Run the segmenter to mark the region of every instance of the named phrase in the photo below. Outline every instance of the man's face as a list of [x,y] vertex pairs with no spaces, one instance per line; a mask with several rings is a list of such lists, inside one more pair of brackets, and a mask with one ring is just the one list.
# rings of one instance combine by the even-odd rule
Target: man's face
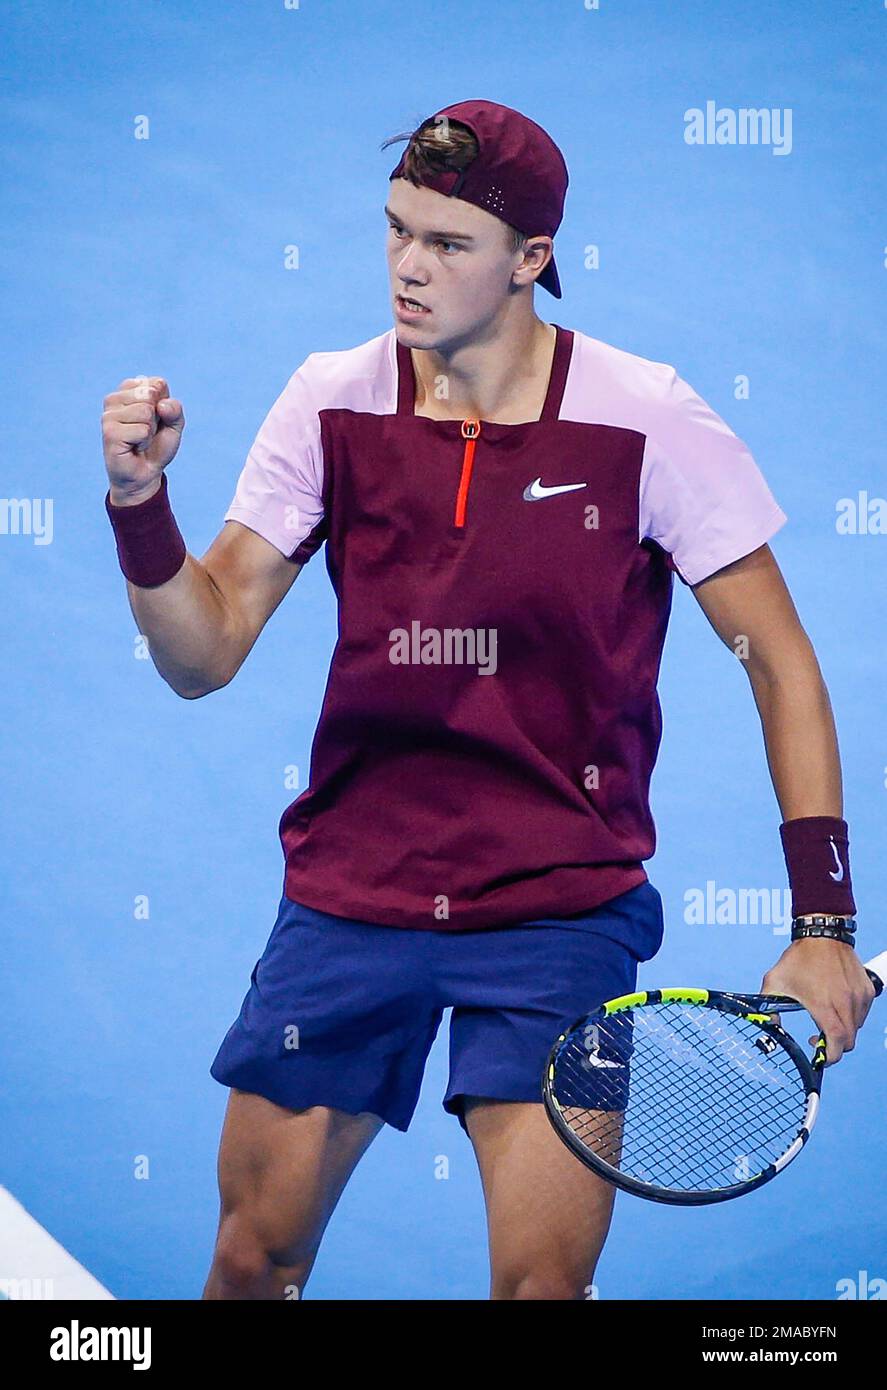
[[[505,223],[479,207],[399,178],[390,181],[386,215],[389,223],[386,246],[392,301],[398,341],[409,347],[444,350],[471,341],[482,328],[493,322],[509,291],[513,272],[523,257],[510,249],[510,234]],[[427,311],[420,314],[403,314],[401,296],[416,300]]]

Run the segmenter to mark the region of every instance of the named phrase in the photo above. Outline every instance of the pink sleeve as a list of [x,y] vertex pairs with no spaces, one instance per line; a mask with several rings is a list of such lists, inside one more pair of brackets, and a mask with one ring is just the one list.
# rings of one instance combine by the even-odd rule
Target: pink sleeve
[[[322,486],[323,472],[320,438],[320,424],[311,388],[311,359],[311,354],[291,377],[266,416],[250,449],[237,483],[233,499],[224,519],[238,521],[263,537],[290,559],[323,518]],[[297,558],[304,562],[317,547],[312,541]]]
[[657,428],[648,436],[640,484],[640,536],[656,541],[670,556],[680,579],[691,586],[764,544],[787,520],[746,445],[689,385],[672,370],[665,401],[657,418]]

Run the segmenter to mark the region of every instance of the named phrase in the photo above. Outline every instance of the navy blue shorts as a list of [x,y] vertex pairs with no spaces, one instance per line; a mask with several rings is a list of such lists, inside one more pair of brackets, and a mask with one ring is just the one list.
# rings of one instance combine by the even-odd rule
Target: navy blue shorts
[[322,1105],[353,1113],[370,1112],[406,1132],[418,1100],[426,1060],[446,1007],[451,1006],[449,1084],[442,1104],[464,1124],[462,1101],[468,1095],[515,1101],[540,1101],[543,1066],[560,1030],[604,1001],[635,990],[638,961],[652,959],[661,945],[664,925],[661,896],[649,880],[587,913],[503,927],[454,931],[400,928],[339,918],[281,897],[277,919],[261,958],[257,961],[239,1014],[223,1041],[209,1071],[223,1085],[255,1093],[292,1110]]

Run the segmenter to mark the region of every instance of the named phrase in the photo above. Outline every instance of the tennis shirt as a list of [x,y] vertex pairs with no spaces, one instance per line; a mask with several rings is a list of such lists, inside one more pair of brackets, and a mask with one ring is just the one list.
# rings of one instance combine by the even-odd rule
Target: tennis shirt
[[390,926],[440,930],[480,928],[585,912],[643,882],[656,840],[647,794],[662,732],[657,683],[675,576],[691,586],[766,542],[786,521],[748,447],[672,368],[558,326],[547,396],[539,420],[520,425],[417,417],[412,357],[392,329],[350,350],[311,353],[290,378],[257,432],[225,518],[242,523],[301,565],[326,541],[326,564],[338,605],[338,633],[312,749],[308,785],[279,820],[286,896],[320,911]]

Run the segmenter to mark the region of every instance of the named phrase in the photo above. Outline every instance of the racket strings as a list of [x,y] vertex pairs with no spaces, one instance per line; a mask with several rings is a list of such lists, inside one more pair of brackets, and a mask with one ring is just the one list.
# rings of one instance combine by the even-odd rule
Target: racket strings
[[[685,1056],[675,1078],[678,1083],[672,1102],[683,1121],[683,1135],[674,1137],[670,1167],[669,1151],[656,1142],[658,1135],[647,1135],[641,1126],[637,1126],[638,1162],[646,1166],[657,1155],[674,1186],[681,1182],[689,1155],[693,1155],[701,1174],[710,1174],[720,1163],[723,1177],[732,1181],[747,1175],[748,1160],[776,1144],[777,1155],[783,1151],[785,1119],[781,1108],[771,1109],[772,1090],[784,1074],[781,1063],[788,1063],[790,1083],[798,1084],[797,1073],[788,1055],[780,1048],[775,1068],[747,1036],[740,1036],[732,1024],[742,1021],[729,1016],[729,1026],[723,1027],[723,1017],[714,1011],[695,1009],[687,1022],[692,1026],[703,1023],[703,1032],[695,1039],[706,1062],[704,1105],[699,1100],[700,1073]],[[742,1068],[744,1092],[737,1095],[735,1068]],[[749,1095],[749,1087],[763,1087],[766,1095]],[[752,1040],[760,1035],[759,1026],[751,1025]],[[731,1174],[723,1174],[725,1154],[729,1162]],[[797,1134],[796,1126],[790,1126],[792,1139]],[[673,1040],[669,1038],[669,1055],[671,1059]]]
[[587,1149],[624,1174],[651,1185],[676,1191],[718,1189],[747,1179],[781,1156],[797,1136],[806,1111],[806,1086],[790,1054],[781,1044],[766,1050],[757,1045],[763,1036],[760,1025],[737,1015],[685,1003],[659,1003],[604,1017],[570,1034],[556,1058],[554,1092],[566,1123]]

